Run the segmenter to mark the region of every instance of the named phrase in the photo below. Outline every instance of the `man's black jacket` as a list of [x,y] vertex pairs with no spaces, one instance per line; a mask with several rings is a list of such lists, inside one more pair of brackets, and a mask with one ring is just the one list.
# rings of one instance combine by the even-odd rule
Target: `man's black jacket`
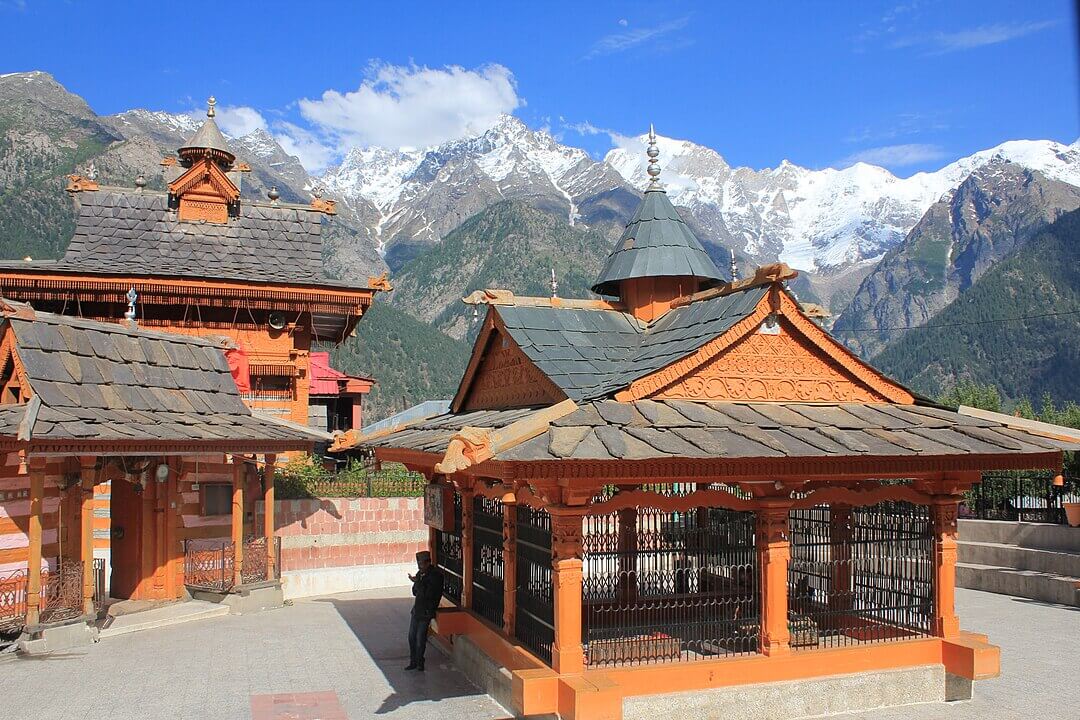
[[422,619],[433,619],[441,599],[444,581],[443,573],[436,567],[432,565],[424,572],[418,573],[414,581],[412,591],[415,598],[412,615]]

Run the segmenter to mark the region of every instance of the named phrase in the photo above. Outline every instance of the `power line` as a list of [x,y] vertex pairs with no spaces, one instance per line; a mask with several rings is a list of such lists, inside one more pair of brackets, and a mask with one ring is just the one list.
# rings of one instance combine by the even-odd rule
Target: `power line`
[[854,328],[838,330],[838,332],[875,332],[915,330],[971,326],[1013,322],[1052,317],[1080,314],[1080,309],[1054,312],[1032,315],[976,321],[928,325]]

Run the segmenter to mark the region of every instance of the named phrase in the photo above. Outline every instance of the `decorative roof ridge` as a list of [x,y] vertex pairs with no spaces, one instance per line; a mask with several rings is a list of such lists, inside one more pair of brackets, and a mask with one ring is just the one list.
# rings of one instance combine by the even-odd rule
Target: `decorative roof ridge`
[[777,263],[761,266],[756,269],[753,277],[726,283],[720,286],[677,298],[671,303],[671,309],[688,305],[699,301],[712,299],[759,287],[792,279],[798,276],[798,271],[792,269],[785,263]]
[[488,288],[481,290],[477,290],[469,295],[462,298],[462,302],[468,305],[494,305],[532,307],[545,307],[569,309],[602,310],[610,311],[625,312],[626,308],[623,304],[597,299],[571,299],[556,297],[515,296],[511,290]]

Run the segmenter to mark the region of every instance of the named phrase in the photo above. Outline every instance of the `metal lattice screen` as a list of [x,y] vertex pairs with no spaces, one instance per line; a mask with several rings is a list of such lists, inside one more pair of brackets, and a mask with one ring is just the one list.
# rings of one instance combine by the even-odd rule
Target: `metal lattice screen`
[[473,572],[472,608],[477,614],[499,627],[503,626],[504,586],[503,530],[503,506],[501,501],[476,495],[474,499],[473,516],[474,521],[472,542]]
[[589,666],[643,664],[674,660],[757,653],[759,644],[760,604],[758,555],[755,548],[755,514],[703,507],[677,513],[648,508],[633,508],[584,518],[583,549],[583,639]]
[[926,636],[932,634],[934,587],[933,548],[934,541],[929,508],[904,502],[885,502],[866,507],[822,506],[791,511],[789,516],[791,553],[788,575],[789,626],[793,648],[832,647]]
[[516,606],[514,620],[514,634],[517,639],[543,661],[550,665],[554,638],[553,580],[551,542],[551,522],[549,514],[520,504],[516,509]]
[[460,606],[461,601],[463,582],[462,525],[462,497],[456,490],[453,494],[453,503],[454,521],[453,530],[449,532],[435,531],[435,563],[444,574],[443,597]]

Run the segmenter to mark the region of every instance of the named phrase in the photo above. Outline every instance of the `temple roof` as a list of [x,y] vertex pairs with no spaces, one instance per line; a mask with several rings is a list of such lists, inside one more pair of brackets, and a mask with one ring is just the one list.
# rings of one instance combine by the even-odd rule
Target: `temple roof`
[[29,307],[4,301],[5,323],[14,335],[14,351],[34,396],[26,403],[0,406],[0,435],[27,441],[71,440],[88,442],[135,441],[164,443],[204,441],[216,444],[245,444],[256,450],[259,443],[305,450],[322,437],[252,413],[240,397],[223,350],[223,342],[90,321],[72,317],[32,311]]
[[[941,408],[913,405],[886,405],[787,403],[780,405],[769,403],[688,402],[679,400],[622,402],[608,400],[583,404],[568,415],[544,424],[543,432],[494,454],[495,461],[632,460],[683,458],[743,459],[748,458],[825,458],[832,456],[901,457],[1046,454],[1073,448],[1073,444],[1031,434],[991,420],[967,416]],[[494,431],[529,420],[539,409],[524,409],[477,411],[432,417],[393,433],[363,443],[375,447],[416,450],[441,455],[447,451],[453,438],[466,427]]]
[[233,153],[229,148],[226,140],[217,125],[213,117],[209,117],[196,132],[180,149],[181,153],[186,150],[197,149],[208,149],[217,150],[233,158]]
[[179,221],[164,193],[104,187],[97,191],[77,193],[79,209],[74,236],[64,256],[55,262],[3,261],[0,266],[20,270],[96,274],[167,276],[305,285],[340,286],[341,282],[324,276],[322,263],[321,212],[306,206],[264,204],[247,201],[240,204],[239,215],[224,224]]

